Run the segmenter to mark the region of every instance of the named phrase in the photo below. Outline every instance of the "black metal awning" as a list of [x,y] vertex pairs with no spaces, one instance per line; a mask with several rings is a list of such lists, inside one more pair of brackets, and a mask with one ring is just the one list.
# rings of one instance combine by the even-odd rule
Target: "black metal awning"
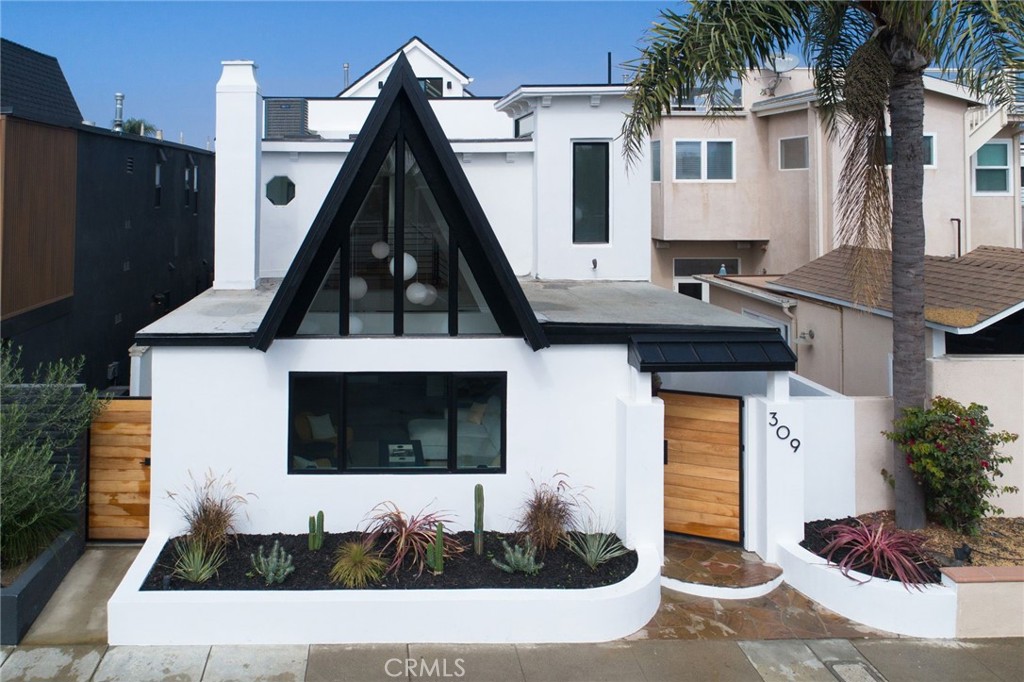
[[652,334],[634,335],[630,337],[628,358],[630,365],[644,372],[746,371],[791,371],[795,369],[796,357],[777,330],[754,330],[712,331],[708,330],[667,334]]

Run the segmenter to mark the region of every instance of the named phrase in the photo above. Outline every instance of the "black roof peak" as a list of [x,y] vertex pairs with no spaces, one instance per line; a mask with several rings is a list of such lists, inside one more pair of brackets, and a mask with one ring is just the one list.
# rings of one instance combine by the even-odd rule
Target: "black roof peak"
[[[311,226],[253,340],[253,347],[266,351],[275,337],[294,335],[340,248],[344,257],[351,225],[382,163],[398,139],[403,140],[416,158],[454,239],[484,294],[501,331],[505,336],[522,336],[535,351],[547,346],[548,342],[460,165],[406,57],[403,53],[398,55],[393,68]],[[347,297],[342,294],[343,305],[347,305]]]

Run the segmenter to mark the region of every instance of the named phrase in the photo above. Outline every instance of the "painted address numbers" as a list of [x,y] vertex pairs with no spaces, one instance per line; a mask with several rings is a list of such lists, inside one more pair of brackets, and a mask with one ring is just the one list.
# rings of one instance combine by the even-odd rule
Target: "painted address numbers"
[[787,425],[779,423],[778,414],[774,411],[769,413],[770,416],[769,427],[775,429],[775,434],[780,440],[787,441],[795,454],[799,449],[802,442],[797,438],[791,438],[791,430]]

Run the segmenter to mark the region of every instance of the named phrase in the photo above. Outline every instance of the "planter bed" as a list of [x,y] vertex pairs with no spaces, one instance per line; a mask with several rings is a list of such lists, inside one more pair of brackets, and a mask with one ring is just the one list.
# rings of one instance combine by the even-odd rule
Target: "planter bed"
[[72,529],[60,534],[35,560],[26,567],[10,585],[0,589],[0,645],[16,645],[27,632],[71,568],[84,551],[82,536]]
[[[169,539],[167,535],[153,532],[108,604],[108,638],[111,645],[378,643],[485,643],[600,642],[620,638],[639,630],[653,617],[660,603],[660,551],[654,544],[636,546],[627,575],[601,587],[559,588],[556,577],[557,553],[548,553],[537,583],[500,585],[506,574],[489,564],[477,568],[493,580],[465,590],[438,582],[443,576],[401,574],[393,589],[341,589],[322,580],[321,587],[296,589],[302,558],[309,554],[305,535],[298,536],[301,547],[292,552],[297,569],[279,589],[262,589],[263,582],[248,578],[235,589],[178,589],[144,589],[144,585],[164,559],[160,558]],[[459,574],[458,563],[473,567],[471,545],[461,559],[448,560],[443,575],[454,581]],[[341,536],[326,534],[324,548],[316,553],[328,562]],[[161,582],[168,569],[160,566],[152,578]],[[591,570],[573,556],[579,571],[587,574]],[[513,580],[530,578],[516,575]]]
[[[853,526],[858,525],[859,521],[853,517],[833,520],[827,519],[808,522],[804,523],[804,539],[799,545],[827,561],[827,557],[824,550],[830,539],[823,536],[823,531],[828,527],[839,524]],[[938,584],[942,582],[939,563],[931,563],[922,565],[922,569],[926,576],[928,584]],[[846,548],[838,548],[832,556],[832,563],[837,564],[851,551]],[[869,574],[875,578],[890,580],[895,579],[890,575],[874,571]],[[862,571],[859,575],[866,575]]]
[[[190,583],[170,575],[174,563],[173,540],[166,543],[143,585],[142,590],[345,590],[343,586],[329,581],[328,575],[334,560],[335,549],[342,543],[359,540],[361,535],[355,532],[340,534],[325,533],[323,549],[316,551],[308,551],[307,534],[237,535],[227,548],[227,560],[215,577],[204,583]],[[445,561],[443,574],[435,576],[427,569],[417,576],[417,570],[408,567],[388,576],[379,584],[368,585],[366,589],[581,589],[605,586],[621,581],[636,570],[638,556],[634,551],[591,569],[577,556],[561,545],[537,560],[545,565],[537,575],[506,574],[491,563],[491,556],[504,560],[503,540],[514,546],[514,536],[491,532],[485,533],[484,554],[478,558],[472,550],[473,532],[454,534],[466,549],[462,553]],[[260,578],[246,577],[251,570],[251,557],[261,545],[267,555],[276,539],[292,557],[295,570],[283,583],[269,586]]]

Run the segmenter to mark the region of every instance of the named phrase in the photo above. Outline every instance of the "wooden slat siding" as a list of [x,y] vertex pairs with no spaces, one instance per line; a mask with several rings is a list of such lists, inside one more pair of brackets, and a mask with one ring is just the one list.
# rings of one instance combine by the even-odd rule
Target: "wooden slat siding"
[[96,540],[130,540],[145,539],[148,535],[150,488],[150,467],[142,463],[150,457],[151,401],[147,399],[113,399],[102,413],[95,418],[90,430],[89,493],[89,538]]
[[77,173],[77,133],[73,130],[45,125],[4,116],[0,118],[0,164],[3,168],[0,242],[2,246],[2,281],[0,285],[0,317],[6,319],[73,296]]
[[659,394],[665,404],[665,434],[668,462],[665,466],[664,512],[666,530],[734,542],[741,540],[740,525],[740,403],[738,399],[664,392]]

